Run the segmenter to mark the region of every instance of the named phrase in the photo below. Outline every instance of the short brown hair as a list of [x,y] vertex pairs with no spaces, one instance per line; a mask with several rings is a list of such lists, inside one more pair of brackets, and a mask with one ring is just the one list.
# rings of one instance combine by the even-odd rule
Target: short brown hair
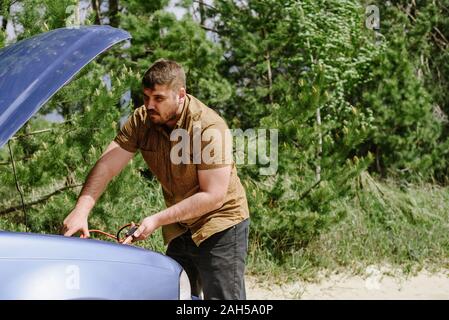
[[154,89],[156,84],[161,85],[167,85],[173,90],[178,90],[182,87],[186,88],[186,78],[185,73],[181,65],[174,61],[165,59],[159,59],[153,63],[145,73],[142,79],[142,83],[144,88]]

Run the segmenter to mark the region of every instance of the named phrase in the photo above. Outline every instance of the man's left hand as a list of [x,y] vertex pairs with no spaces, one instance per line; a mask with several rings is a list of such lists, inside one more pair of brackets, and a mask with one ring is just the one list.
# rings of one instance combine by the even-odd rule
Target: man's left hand
[[122,243],[124,244],[128,244],[132,242],[141,241],[139,240],[144,240],[150,236],[159,226],[156,221],[154,217],[155,216],[149,216],[144,219],[141,223],[138,229],[132,235],[125,239],[126,240]]

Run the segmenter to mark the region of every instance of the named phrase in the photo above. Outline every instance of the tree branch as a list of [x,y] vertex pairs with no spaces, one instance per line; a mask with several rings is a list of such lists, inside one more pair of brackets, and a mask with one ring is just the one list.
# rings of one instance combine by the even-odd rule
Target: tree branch
[[[52,197],[68,189],[70,189],[82,186],[84,184],[78,184],[74,185],[71,185],[60,188],[49,194],[44,196],[41,198],[31,202],[24,204],[25,208],[28,208],[37,204],[44,202],[48,200]],[[22,207],[22,205],[18,205],[0,211],[0,215],[4,215],[13,212],[20,210]]]
[[205,25],[201,24],[200,23],[200,27],[205,30],[208,31],[209,31],[219,34],[219,31],[218,30],[207,27]]
[[322,180],[319,180],[317,181],[307,190],[300,195],[299,200],[303,200],[312,190],[320,184]]
[[42,129],[44,130],[39,130],[32,132],[20,135],[18,135],[10,139],[18,139],[29,136],[42,133],[50,132],[54,130],[55,129]]
[[[24,157],[19,159],[15,159],[15,162],[17,162],[31,159],[31,158],[29,155],[28,157]],[[5,162],[0,162],[0,166],[5,165],[9,165],[13,162],[9,161],[3,161]]]
[[216,8],[213,6],[204,2],[204,0],[193,0],[193,3],[196,3],[203,6],[215,11],[218,11],[217,8]]

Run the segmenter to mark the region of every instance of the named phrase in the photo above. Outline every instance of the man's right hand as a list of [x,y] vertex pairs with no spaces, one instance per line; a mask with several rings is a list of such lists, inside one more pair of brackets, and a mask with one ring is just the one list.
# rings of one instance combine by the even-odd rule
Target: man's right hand
[[88,228],[88,211],[87,213],[82,210],[75,208],[65,219],[63,223],[63,232],[64,236],[68,236],[69,237],[78,232],[81,232],[80,238],[89,238],[90,234]]

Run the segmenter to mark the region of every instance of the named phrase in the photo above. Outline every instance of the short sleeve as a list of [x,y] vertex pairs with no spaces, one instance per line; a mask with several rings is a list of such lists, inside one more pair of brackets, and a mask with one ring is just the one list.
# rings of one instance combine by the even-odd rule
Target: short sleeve
[[122,127],[117,135],[114,140],[122,148],[130,152],[136,152],[138,148],[138,132],[140,125],[140,120],[137,109],[128,119]]
[[201,137],[201,163],[196,167],[200,170],[216,169],[233,164],[232,155],[232,134],[224,121],[220,121],[209,126],[202,130]]

